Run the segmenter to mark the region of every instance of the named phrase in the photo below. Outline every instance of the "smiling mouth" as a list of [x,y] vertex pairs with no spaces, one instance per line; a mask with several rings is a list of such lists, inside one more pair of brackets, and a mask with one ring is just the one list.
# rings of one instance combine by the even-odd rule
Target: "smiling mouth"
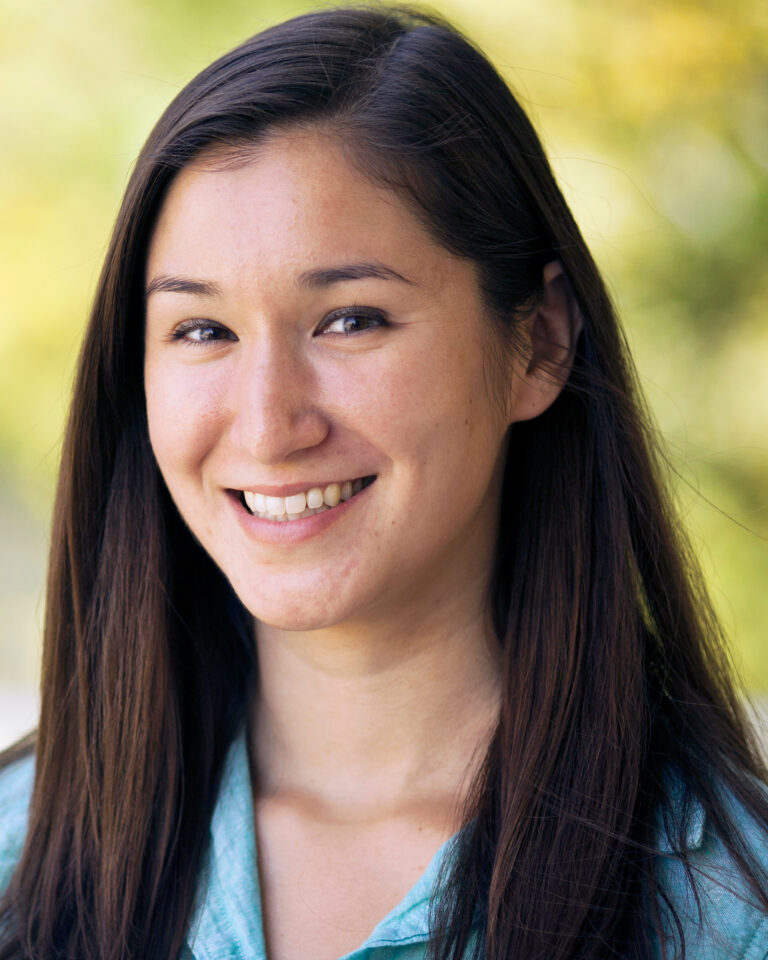
[[332,483],[322,487],[314,487],[291,496],[283,497],[267,496],[257,491],[240,491],[239,496],[240,502],[250,514],[264,520],[279,522],[288,522],[309,517],[330,510],[351,499],[375,481],[375,475],[361,478]]

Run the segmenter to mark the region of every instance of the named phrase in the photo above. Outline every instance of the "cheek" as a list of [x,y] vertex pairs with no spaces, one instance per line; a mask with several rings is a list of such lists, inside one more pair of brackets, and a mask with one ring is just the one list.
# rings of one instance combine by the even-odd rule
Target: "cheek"
[[437,510],[455,510],[456,499],[471,500],[482,494],[499,452],[507,427],[502,412],[488,392],[482,354],[476,344],[468,342],[457,350],[455,340],[446,337],[446,344],[431,342],[427,351],[404,351],[402,356],[388,354],[376,368],[367,367],[365,379],[351,393],[361,399],[355,407],[355,423],[365,423],[372,442],[392,460],[395,471],[409,491],[415,482]]
[[221,391],[215,383],[201,378],[190,377],[188,371],[149,362],[145,368],[145,394],[150,442],[160,469],[171,489],[183,473],[191,471],[202,462],[221,430],[223,406]]
[[461,451],[487,445],[504,428],[488,393],[484,375],[482,357],[471,343],[464,349],[457,350],[454,342],[443,346],[439,345],[423,356],[417,365],[402,365],[394,369],[387,390],[378,392],[378,402],[389,411],[388,424],[411,446],[430,452],[430,456],[437,454],[450,460]]

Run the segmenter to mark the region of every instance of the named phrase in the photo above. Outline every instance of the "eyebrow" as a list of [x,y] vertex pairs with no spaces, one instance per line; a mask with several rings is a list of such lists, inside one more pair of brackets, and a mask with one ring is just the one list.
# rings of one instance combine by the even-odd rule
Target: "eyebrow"
[[215,282],[199,280],[178,276],[159,275],[153,278],[146,288],[145,294],[147,298],[155,292],[173,292],[189,294],[201,297],[220,297],[222,293],[221,289]]
[[[341,282],[365,279],[376,279],[393,280],[410,285],[419,285],[414,281],[378,261],[366,261],[304,271],[298,276],[298,285],[312,289],[317,289]],[[160,275],[153,278],[146,288],[145,294],[147,298],[155,292],[176,292],[201,297],[222,297],[222,290],[214,281],[197,280],[181,276]]]
[[301,286],[312,288],[319,288],[340,282],[364,279],[375,279],[394,280],[411,285],[417,285],[414,281],[378,261],[368,261],[306,271],[299,275],[298,282]]

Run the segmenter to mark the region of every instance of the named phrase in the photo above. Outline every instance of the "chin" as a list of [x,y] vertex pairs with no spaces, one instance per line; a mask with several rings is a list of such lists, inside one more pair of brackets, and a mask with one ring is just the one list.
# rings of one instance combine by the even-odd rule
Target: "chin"
[[279,596],[273,595],[268,598],[247,590],[241,591],[233,584],[235,590],[243,604],[256,620],[275,629],[296,632],[312,631],[330,627],[346,619],[349,614],[338,602],[339,598],[323,598],[302,593],[299,597],[289,593]]

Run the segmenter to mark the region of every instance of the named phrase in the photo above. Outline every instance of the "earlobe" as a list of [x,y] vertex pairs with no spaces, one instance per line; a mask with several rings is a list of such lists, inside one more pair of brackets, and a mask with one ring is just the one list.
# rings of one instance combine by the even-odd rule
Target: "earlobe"
[[515,378],[510,422],[531,419],[544,412],[557,398],[568,379],[572,368],[577,341],[583,325],[581,312],[566,274],[559,259],[546,264],[543,270],[544,289],[539,303],[526,320],[528,345],[524,371]]

